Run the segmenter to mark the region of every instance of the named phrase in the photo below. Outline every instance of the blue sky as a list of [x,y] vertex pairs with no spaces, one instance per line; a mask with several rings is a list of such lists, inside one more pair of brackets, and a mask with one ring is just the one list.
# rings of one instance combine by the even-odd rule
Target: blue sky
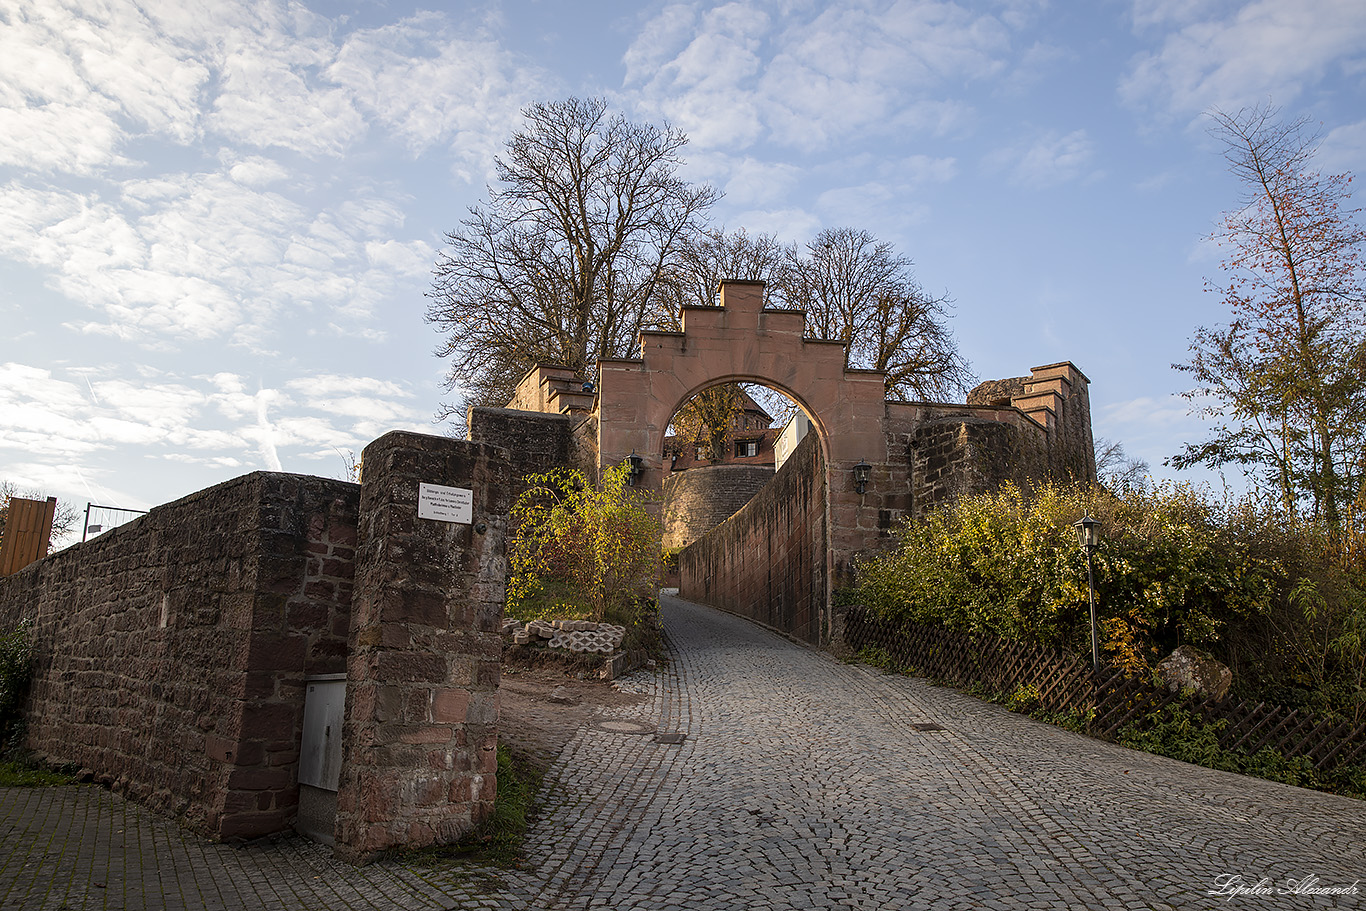
[[490,180],[492,161],[528,102],[597,94],[634,119],[668,121],[689,133],[687,176],[724,190],[715,221],[802,242],[826,226],[864,227],[914,260],[920,281],[956,300],[953,329],[980,379],[1026,374],[1031,366],[1071,359],[1091,378],[1094,427],[1169,477],[1160,462],[1203,433],[1179,397],[1184,378],[1172,370],[1197,326],[1223,320],[1218,298],[1202,288],[1218,272],[1219,250],[1205,238],[1239,196],[1201,112],[1271,102],[1323,125],[1322,169],[1366,172],[1366,5],[1357,0],[1085,0],[670,2],[345,3],[0,0],[0,478],[73,500],[145,509],[256,468],[342,476],[344,453],[395,427],[431,431],[444,365],[430,353],[439,340],[422,319],[435,251]]

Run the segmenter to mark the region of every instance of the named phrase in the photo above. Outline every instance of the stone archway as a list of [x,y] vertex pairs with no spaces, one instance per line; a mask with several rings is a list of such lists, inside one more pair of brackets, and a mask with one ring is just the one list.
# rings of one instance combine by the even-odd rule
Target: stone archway
[[852,467],[857,461],[885,462],[884,407],[884,376],[881,372],[845,369],[845,345],[840,342],[804,338],[805,315],[799,311],[763,308],[763,282],[727,280],[721,283],[721,306],[684,308],[681,332],[643,331],[640,335],[642,358],[599,361],[598,435],[601,464],[613,464],[635,453],[644,459],[643,485],[658,488],[663,470],[659,456],[667,426],[677,408],[700,391],[723,382],[752,382],[770,386],[792,398],[812,421],[822,441],[823,453],[833,470]]
[[[661,456],[667,426],[679,407],[703,389],[725,382],[752,382],[770,386],[791,398],[808,415],[819,442],[825,475],[827,526],[825,605],[829,604],[829,591],[854,553],[865,548],[877,534],[877,509],[852,487],[852,466],[864,460],[884,475],[887,470],[887,440],[885,430],[884,374],[874,371],[846,369],[844,343],[804,337],[805,313],[763,308],[764,282],[728,280],[720,284],[720,307],[685,307],[680,332],[643,331],[640,336],[642,357],[600,361],[597,394],[599,464],[614,464],[635,454],[643,460],[641,486],[658,489],[665,474]],[[828,628],[828,617],[821,616],[820,627]]]

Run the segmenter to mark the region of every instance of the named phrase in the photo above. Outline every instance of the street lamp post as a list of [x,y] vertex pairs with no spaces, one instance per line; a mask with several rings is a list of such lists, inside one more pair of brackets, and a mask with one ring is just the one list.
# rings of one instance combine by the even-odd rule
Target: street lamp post
[[1080,545],[1086,554],[1090,617],[1090,626],[1093,664],[1093,671],[1098,672],[1100,667],[1097,629],[1096,604],[1092,556],[1098,544],[1098,529],[1101,523],[1087,514],[1074,524]]

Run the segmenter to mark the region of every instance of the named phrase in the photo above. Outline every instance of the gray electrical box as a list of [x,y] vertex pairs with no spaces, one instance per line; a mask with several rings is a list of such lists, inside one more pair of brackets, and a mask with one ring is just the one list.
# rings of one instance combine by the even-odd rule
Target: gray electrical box
[[333,674],[307,678],[302,737],[299,762],[299,784],[336,792],[338,788],[341,763],[341,739],[345,705],[345,674]]

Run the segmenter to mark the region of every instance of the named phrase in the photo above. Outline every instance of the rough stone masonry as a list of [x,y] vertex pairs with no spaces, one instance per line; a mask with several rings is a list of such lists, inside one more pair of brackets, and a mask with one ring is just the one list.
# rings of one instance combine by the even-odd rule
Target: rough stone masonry
[[[455,840],[488,813],[496,790],[496,716],[510,467],[507,450],[494,446],[396,431],[365,448],[363,485],[260,471],[165,505],[104,535],[40,561],[0,582],[0,624],[30,622],[36,665],[28,706],[27,747],[53,762],[78,764],[121,793],[176,815],[193,828],[221,839],[252,838],[291,826],[300,802],[298,776],[306,682],[311,675],[348,673],[336,831],[338,854],[363,861],[388,848]],[[471,490],[471,521],[466,524],[417,517],[418,492],[422,482]]]

